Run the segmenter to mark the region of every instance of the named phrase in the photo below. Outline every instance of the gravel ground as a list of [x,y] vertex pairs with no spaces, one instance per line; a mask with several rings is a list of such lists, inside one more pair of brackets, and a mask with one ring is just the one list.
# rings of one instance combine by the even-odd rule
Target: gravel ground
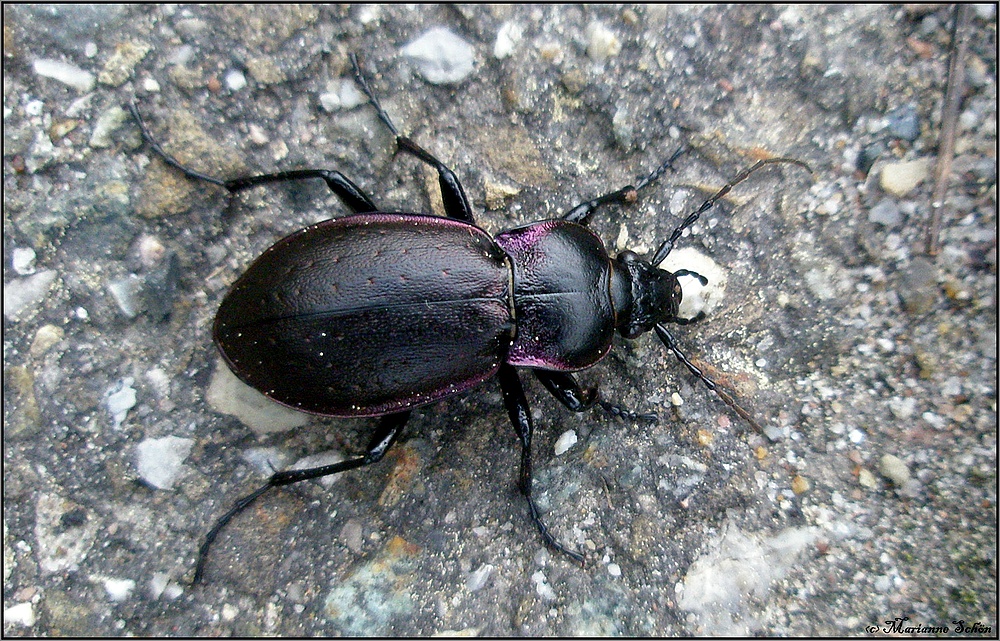
[[[478,635],[881,634],[888,621],[944,634],[996,635],[996,328],[996,17],[993,5],[972,10],[970,49],[940,256],[923,255],[947,70],[951,9],[936,7],[290,6],[4,6],[4,633],[12,635],[425,635],[452,631]],[[583,567],[544,549],[515,487],[519,453],[495,383],[415,412],[402,441],[380,465],[336,479],[272,492],[222,532],[202,585],[190,586],[196,550],[211,522],[276,468],[313,454],[358,453],[372,420],[329,420],[248,409],[220,371],[209,327],[225,290],[253,258],[287,232],[346,211],[321,183],[259,188],[230,199],[216,187],[187,180],[154,156],[121,106],[134,98],[163,147],[198,170],[223,178],[302,167],[341,169],[387,210],[436,210],[433,175],[408,156],[393,157],[393,142],[349,81],[348,52],[360,53],[372,84],[398,126],[456,170],[488,232],[549,217],[649,173],[686,139],[694,149],[632,206],[602,210],[590,225],[613,248],[649,252],[702,200],[755,159],[771,154],[803,159],[815,173],[784,165],[759,171],[698,222],[679,243],[716,261],[726,294],[705,321],[674,331],[690,358],[738,396],[767,429],[758,435],[702,386],[651,336],[616,341],[611,356],[579,377],[632,410],[659,413],[655,424],[635,424],[594,411],[571,415],[526,375],[536,423],[534,491],[555,536],[587,554]],[[447,46],[436,66],[407,46],[436,26],[431,43]]]

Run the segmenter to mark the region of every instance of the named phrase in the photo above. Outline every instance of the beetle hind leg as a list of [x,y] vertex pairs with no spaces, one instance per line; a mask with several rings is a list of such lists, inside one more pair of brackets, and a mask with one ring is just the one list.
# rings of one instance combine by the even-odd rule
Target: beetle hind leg
[[209,550],[218,535],[231,519],[243,511],[269,490],[273,488],[332,475],[374,463],[380,460],[400,435],[411,413],[407,411],[382,417],[364,456],[320,467],[296,470],[287,470],[274,473],[265,484],[254,492],[236,502],[228,512],[218,519],[207,535],[199,551],[194,577],[192,583],[197,584],[203,576]]
[[519,488],[528,503],[532,519],[536,525],[545,543],[551,548],[568,556],[578,563],[584,563],[583,555],[567,548],[556,540],[542,520],[538,509],[531,494],[532,480],[531,441],[533,430],[529,407],[517,372],[513,366],[505,364],[500,367],[499,376],[503,398],[510,418],[522,446],[519,482]]

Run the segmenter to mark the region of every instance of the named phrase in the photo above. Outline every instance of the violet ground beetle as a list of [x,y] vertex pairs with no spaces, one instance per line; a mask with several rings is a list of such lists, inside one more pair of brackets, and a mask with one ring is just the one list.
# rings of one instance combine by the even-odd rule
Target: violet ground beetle
[[665,323],[687,324],[696,320],[677,317],[682,291],[678,276],[704,277],[685,269],[672,273],[658,268],[684,232],[730,190],[766,164],[789,163],[810,168],[792,158],[763,158],[737,175],[682,221],[647,261],[627,249],[611,259],[601,240],[584,225],[597,208],[609,203],[631,204],[641,191],[659,179],[688,148],[683,146],[640,182],[579,204],[561,217],[509,230],[492,237],[475,225],[471,205],[456,175],[432,154],[399,133],[363,76],[356,57],[351,55],[355,79],[402,150],[437,170],[446,217],[381,211],[360,188],[336,170],[305,169],[223,180],[189,169],[167,154],[151,136],[133,103],[130,107],[147,144],[161,159],[190,178],[224,187],[230,194],[264,184],[322,178],[353,214],[308,226],[275,243],[248,268],[227,293],[214,320],[214,340],[232,371],[243,381],[280,404],[315,414],[340,417],[380,417],[364,456],[316,468],[275,472],[262,487],[240,500],[214,524],[200,549],[193,582],[201,580],[211,544],[230,520],[272,488],[343,472],[379,461],[398,438],[413,408],[459,394],[497,375],[507,412],[521,445],[519,488],[545,544],[582,564],[584,556],[560,544],[547,529],[532,496],[532,419],[516,367],[527,367],[564,406],[577,413],[598,404],[611,414],[631,420],[650,419],[598,398],[597,389],[582,390],[571,373],[592,366],[609,352],[614,331],[629,339],[652,329],[670,352],[728,406],[757,430],[761,429],[753,417],[684,355]]

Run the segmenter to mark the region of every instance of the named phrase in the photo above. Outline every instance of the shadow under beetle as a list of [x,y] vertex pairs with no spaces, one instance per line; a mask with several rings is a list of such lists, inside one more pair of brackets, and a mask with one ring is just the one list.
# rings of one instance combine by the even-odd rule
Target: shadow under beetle
[[402,150],[437,170],[446,216],[381,211],[360,188],[336,170],[308,169],[222,180],[188,169],[166,153],[150,135],[133,103],[130,108],[148,145],[167,163],[191,178],[215,184],[233,193],[263,184],[321,178],[354,214],[308,226],[275,243],[253,262],[224,297],[214,322],[214,340],[232,371],[243,381],[275,401],[298,410],[334,417],[381,417],[364,456],[317,468],[275,472],[263,487],[238,501],[210,530],[200,550],[193,582],[201,580],[210,546],[227,522],[272,488],[335,474],[379,461],[398,438],[413,408],[456,395],[497,375],[507,412],[521,445],[519,488],[545,544],[581,563],[584,556],[560,544],[547,529],[532,496],[532,420],[517,368],[528,368],[563,405],[577,413],[598,404],[611,414],[634,420],[644,418],[598,398],[597,389],[582,390],[570,372],[591,367],[609,352],[614,332],[631,339],[651,329],[680,362],[743,419],[759,430],[753,418],[682,353],[665,323],[686,324],[698,319],[677,318],[682,292],[678,276],[703,277],[686,269],[673,273],[658,268],[687,227],[757,169],[772,163],[806,164],[790,158],[764,158],[739,174],[682,221],[648,262],[627,249],[612,260],[600,239],[583,225],[602,204],[632,204],[640,191],[661,177],[687,149],[684,145],[656,170],[638,182],[576,206],[561,217],[505,231],[492,238],[476,225],[468,199],[456,175],[432,154],[399,133],[371,90],[353,54],[353,76]]

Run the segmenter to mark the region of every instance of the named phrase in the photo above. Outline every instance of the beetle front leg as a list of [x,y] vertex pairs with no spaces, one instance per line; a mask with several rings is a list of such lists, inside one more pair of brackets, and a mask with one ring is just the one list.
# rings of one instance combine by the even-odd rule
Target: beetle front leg
[[399,436],[410,415],[408,411],[385,416],[381,418],[364,456],[320,467],[297,470],[287,470],[275,473],[269,479],[267,483],[254,492],[236,502],[230,510],[219,519],[208,533],[199,551],[194,577],[192,583],[197,584],[203,575],[209,551],[218,534],[232,519],[272,488],[328,476],[374,463],[380,460]]
[[571,411],[581,412],[591,408],[598,398],[598,392],[597,387],[584,391],[572,375],[563,372],[543,370],[533,370],[536,377],[556,399]]
[[536,524],[545,543],[551,548],[564,554],[581,564],[585,561],[583,555],[565,547],[556,540],[542,521],[537,507],[531,494],[532,484],[531,442],[533,430],[529,407],[516,369],[512,365],[505,364],[500,366],[499,375],[503,399],[510,419],[522,446],[519,485],[519,489],[528,502],[532,519]]
[[561,372],[541,370],[533,370],[536,376],[554,397],[570,410],[576,412],[584,411],[590,408],[596,403],[606,412],[611,415],[628,421],[643,422],[655,422],[658,418],[657,413],[639,413],[628,410],[618,404],[599,399],[599,392],[596,387],[584,392],[571,374]]

